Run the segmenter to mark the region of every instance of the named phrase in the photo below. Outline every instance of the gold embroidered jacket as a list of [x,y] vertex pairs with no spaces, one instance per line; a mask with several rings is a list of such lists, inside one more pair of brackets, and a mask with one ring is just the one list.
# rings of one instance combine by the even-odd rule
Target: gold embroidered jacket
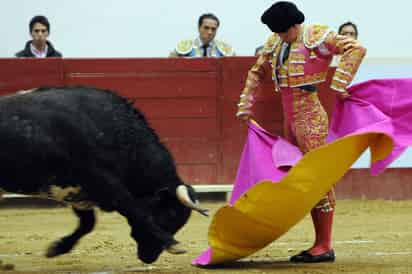
[[339,35],[332,31],[327,26],[319,25],[310,25],[306,26],[302,25],[301,29],[295,42],[291,43],[289,56],[285,62],[281,64],[279,56],[284,43],[276,33],[272,34],[266,42],[262,53],[258,58],[254,66],[249,70],[245,86],[240,99],[238,116],[246,113],[250,113],[250,108],[253,103],[253,94],[255,89],[264,75],[263,65],[267,62],[271,63],[273,70],[272,77],[275,84],[275,91],[279,91],[283,87],[297,87],[325,82],[328,68],[333,56],[337,54],[343,55],[332,79],[331,88],[339,92],[345,92],[347,87],[351,82],[363,58],[366,53],[366,49],[361,46],[356,40]]

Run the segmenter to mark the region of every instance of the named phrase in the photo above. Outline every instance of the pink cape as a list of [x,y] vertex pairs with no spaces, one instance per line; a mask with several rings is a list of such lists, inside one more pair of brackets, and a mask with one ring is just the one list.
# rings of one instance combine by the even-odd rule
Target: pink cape
[[[412,78],[402,79],[372,80],[352,86],[349,90],[351,97],[343,101],[338,101],[331,121],[327,143],[332,142],[345,136],[372,132],[383,133],[392,138],[393,144],[392,152],[384,159],[371,164],[371,172],[375,175],[379,174],[403,152],[412,142]],[[250,123],[248,135],[240,161],[230,202],[232,206],[244,194],[250,190],[257,183],[263,180],[269,180],[275,183],[280,181],[287,174],[287,170],[298,162],[302,156],[299,149],[280,137],[272,135],[254,123]],[[192,262],[196,265],[204,265],[213,264],[213,245]],[[382,142],[386,141],[382,137]],[[264,165],[257,163],[265,163]],[[336,161],[337,159],[329,160]]]
[[351,97],[342,102],[338,102],[335,110],[333,114],[329,130],[328,143],[346,135],[368,132],[382,132],[393,138],[394,146],[392,153],[386,158],[371,165],[371,174],[376,175],[381,172],[391,163],[404,152],[406,148],[412,144],[412,77],[405,79],[372,80],[352,86],[349,90]]

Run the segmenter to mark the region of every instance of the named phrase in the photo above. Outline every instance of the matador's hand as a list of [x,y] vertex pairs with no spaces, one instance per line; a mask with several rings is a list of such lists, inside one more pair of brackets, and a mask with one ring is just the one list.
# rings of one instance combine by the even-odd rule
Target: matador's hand
[[238,106],[238,110],[236,114],[237,118],[243,121],[247,121],[249,120],[251,115],[252,115],[251,107],[253,106],[254,98],[253,96],[249,94],[250,95],[245,94],[241,94],[240,97],[240,102],[236,105]]
[[344,100],[350,97],[351,95],[346,91],[339,93],[339,99]]
[[251,113],[248,111],[249,112],[239,111],[236,113],[236,117],[240,120],[245,122],[249,121],[251,117]]

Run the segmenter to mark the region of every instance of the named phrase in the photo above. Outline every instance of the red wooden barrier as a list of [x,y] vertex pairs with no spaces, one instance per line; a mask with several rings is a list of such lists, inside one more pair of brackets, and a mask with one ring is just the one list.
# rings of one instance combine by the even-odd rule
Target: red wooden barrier
[[[176,160],[180,173],[185,180],[193,184],[227,184],[233,181],[245,138],[246,126],[235,118],[236,107],[246,76],[247,71],[256,59],[237,57],[216,59],[100,59],[0,59],[0,94],[42,86],[81,85],[93,86],[113,90],[125,97],[136,99],[136,106],[144,112],[152,125],[172,152]],[[343,197],[397,198],[395,199],[412,198],[412,186],[407,186],[412,169],[392,169],[383,176],[374,178],[368,175],[367,170],[351,170],[338,187],[338,194]],[[268,68],[267,79],[263,81],[261,89],[258,93],[255,109],[257,120],[267,129],[276,134],[282,134],[283,120],[279,94],[273,93],[273,86]],[[326,83],[321,94],[321,99],[328,112],[332,113],[334,102],[334,93],[328,90]]]

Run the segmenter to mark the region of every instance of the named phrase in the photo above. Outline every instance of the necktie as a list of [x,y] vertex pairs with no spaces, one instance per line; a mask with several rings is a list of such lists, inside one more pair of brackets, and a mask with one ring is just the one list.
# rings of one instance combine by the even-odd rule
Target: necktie
[[285,49],[282,57],[282,64],[284,64],[287,59],[288,59],[290,51],[291,45],[290,43]]
[[208,56],[207,51],[207,50],[209,46],[208,44],[205,44],[200,47],[203,49],[203,57],[207,57]]

